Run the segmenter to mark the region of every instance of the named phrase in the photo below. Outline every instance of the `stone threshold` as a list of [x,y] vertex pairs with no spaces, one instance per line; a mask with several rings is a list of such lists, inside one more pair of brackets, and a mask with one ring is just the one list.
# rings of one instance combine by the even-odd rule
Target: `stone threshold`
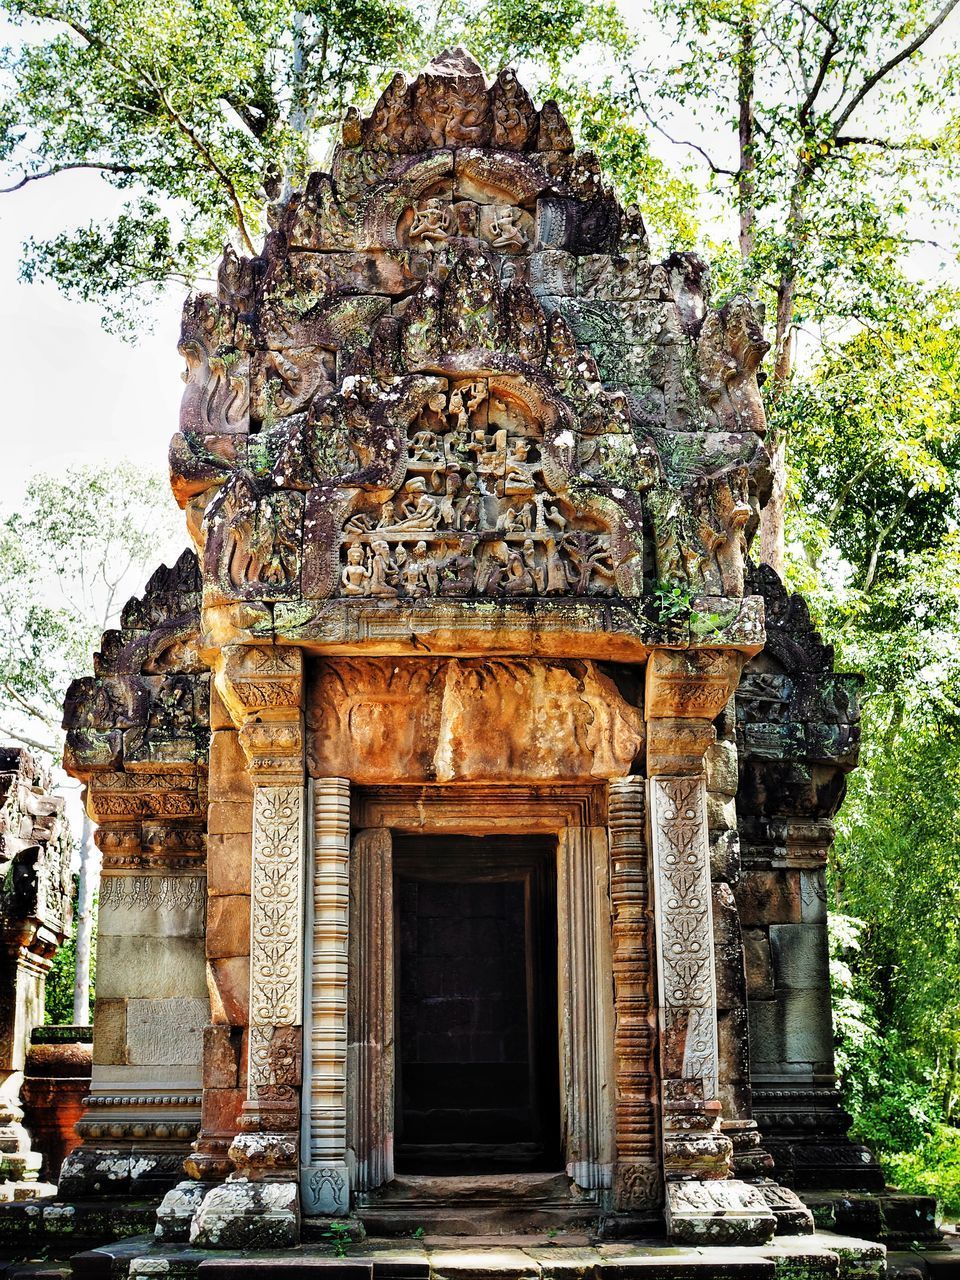
[[886,1270],[884,1246],[824,1232],[811,1236],[779,1238],[769,1245],[747,1248],[678,1248],[655,1242],[596,1244],[553,1241],[513,1235],[492,1242],[491,1237],[410,1240],[372,1239],[346,1247],[344,1257],[312,1245],[293,1250],[258,1253],[201,1251],[182,1245],[158,1245],[147,1236],[103,1246],[74,1256],[72,1275],[76,1280],[123,1280],[130,1278],[167,1277],[171,1280],[294,1280],[403,1280],[882,1280]]

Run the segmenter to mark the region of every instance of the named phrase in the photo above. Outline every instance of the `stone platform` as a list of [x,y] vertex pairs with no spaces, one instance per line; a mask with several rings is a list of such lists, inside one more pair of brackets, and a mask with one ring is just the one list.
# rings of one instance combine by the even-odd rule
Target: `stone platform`
[[[78,1280],[120,1280],[127,1277],[159,1276],[222,1280],[245,1276],[252,1280],[278,1280],[295,1275],[301,1280],[634,1280],[828,1280],[878,1280],[886,1275],[886,1251],[882,1245],[826,1233],[802,1237],[782,1237],[768,1246],[749,1248],[678,1248],[659,1242],[591,1244],[585,1235],[569,1234],[552,1238],[527,1235],[505,1236],[492,1245],[489,1237],[427,1237],[406,1241],[375,1239],[345,1246],[340,1258],[332,1245],[306,1246],[296,1250],[256,1253],[210,1252],[177,1245],[158,1245],[147,1236],[117,1242],[74,1255],[70,1275]],[[7,1271],[10,1280],[28,1277],[29,1271]]]

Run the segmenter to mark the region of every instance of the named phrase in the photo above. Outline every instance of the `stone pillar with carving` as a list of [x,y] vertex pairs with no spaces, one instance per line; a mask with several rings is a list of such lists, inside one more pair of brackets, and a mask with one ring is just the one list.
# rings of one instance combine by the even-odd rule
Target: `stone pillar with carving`
[[300,649],[250,645],[222,649],[215,677],[218,694],[232,717],[252,785],[251,869],[249,887],[250,939],[245,1102],[241,1106],[240,1128],[227,1153],[235,1168],[226,1181],[207,1191],[194,1212],[190,1240],[205,1247],[283,1247],[299,1241],[298,1171],[302,1056],[302,979],[306,797],[303,749],[303,663]]
[[616,1165],[614,1175],[614,1209],[633,1218],[645,1218],[659,1211],[662,1199],[659,1127],[659,1099],[656,1095],[656,1000],[653,978],[653,925],[647,852],[645,783],[642,777],[624,777],[609,782],[610,882],[613,942]]
[[672,1239],[685,1243],[760,1243],[771,1237],[775,1224],[773,1215],[757,1188],[731,1177],[732,1144],[720,1129],[718,1014],[706,776],[703,756],[716,737],[713,721],[731,698],[744,657],[734,650],[655,650],[648,661],[645,704],[648,727],[648,808],[656,924],[659,1007],[663,1161],[667,1229]]
[[310,927],[309,972],[310,990],[308,1004],[310,1060],[309,1097],[305,1105],[301,1186],[304,1208],[313,1215],[339,1215],[349,1211],[350,1183],[347,1155],[348,928],[350,877],[350,792],[348,779],[333,777],[314,779],[313,862]]

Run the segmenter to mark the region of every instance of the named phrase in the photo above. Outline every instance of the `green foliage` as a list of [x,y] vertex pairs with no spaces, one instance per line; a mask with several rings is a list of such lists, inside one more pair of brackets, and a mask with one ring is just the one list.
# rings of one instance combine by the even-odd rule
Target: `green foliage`
[[661,581],[656,584],[653,593],[654,603],[661,621],[674,620],[686,620],[692,612],[692,599],[688,590],[679,584]]
[[938,1124],[928,1138],[914,1149],[887,1156],[881,1161],[889,1181],[905,1192],[936,1196],[944,1213],[954,1219],[960,1217],[960,1130],[951,1126]]
[[348,1248],[353,1242],[351,1227],[348,1222],[334,1220],[329,1222],[322,1234],[323,1238],[330,1242],[337,1258],[347,1257]]
[[0,161],[6,161],[12,176],[9,191],[38,180],[64,183],[59,174],[89,168],[125,195],[117,213],[24,245],[23,278],[51,278],[66,294],[99,303],[106,325],[125,337],[168,283],[192,284],[208,273],[225,240],[252,254],[266,232],[269,202],[284,198],[326,154],[347,103],[368,104],[397,67],[410,73],[447,45],[463,41],[489,68],[533,60],[553,82],[574,84],[577,59],[595,62],[603,51],[623,56],[631,40],[612,0],[554,0],[534,7],[516,0],[456,0],[436,8],[415,0],[270,0],[254,6],[239,0],[0,0],[0,6],[22,37],[0,60]]
[[59,757],[63,695],[70,679],[88,670],[102,631],[116,622],[127,596],[140,589],[162,555],[176,556],[186,541],[179,514],[162,477],[125,464],[112,469],[76,468],[59,477],[37,476],[30,483],[18,510],[0,525],[0,740],[15,741]]

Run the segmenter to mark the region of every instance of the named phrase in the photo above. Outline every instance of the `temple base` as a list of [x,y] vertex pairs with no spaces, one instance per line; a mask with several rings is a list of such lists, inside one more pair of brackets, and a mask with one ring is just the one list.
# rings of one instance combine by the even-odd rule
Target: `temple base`
[[675,1242],[687,1245],[763,1245],[773,1237],[776,1227],[775,1217],[758,1187],[732,1179],[715,1181],[689,1180],[668,1183],[666,1189],[666,1221],[668,1237]]
[[300,1243],[300,1211],[298,1186],[292,1181],[270,1181],[254,1182],[241,1178],[235,1178],[214,1187],[206,1193],[193,1217],[189,1234],[190,1244],[197,1248],[259,1250],[292,1248]]

